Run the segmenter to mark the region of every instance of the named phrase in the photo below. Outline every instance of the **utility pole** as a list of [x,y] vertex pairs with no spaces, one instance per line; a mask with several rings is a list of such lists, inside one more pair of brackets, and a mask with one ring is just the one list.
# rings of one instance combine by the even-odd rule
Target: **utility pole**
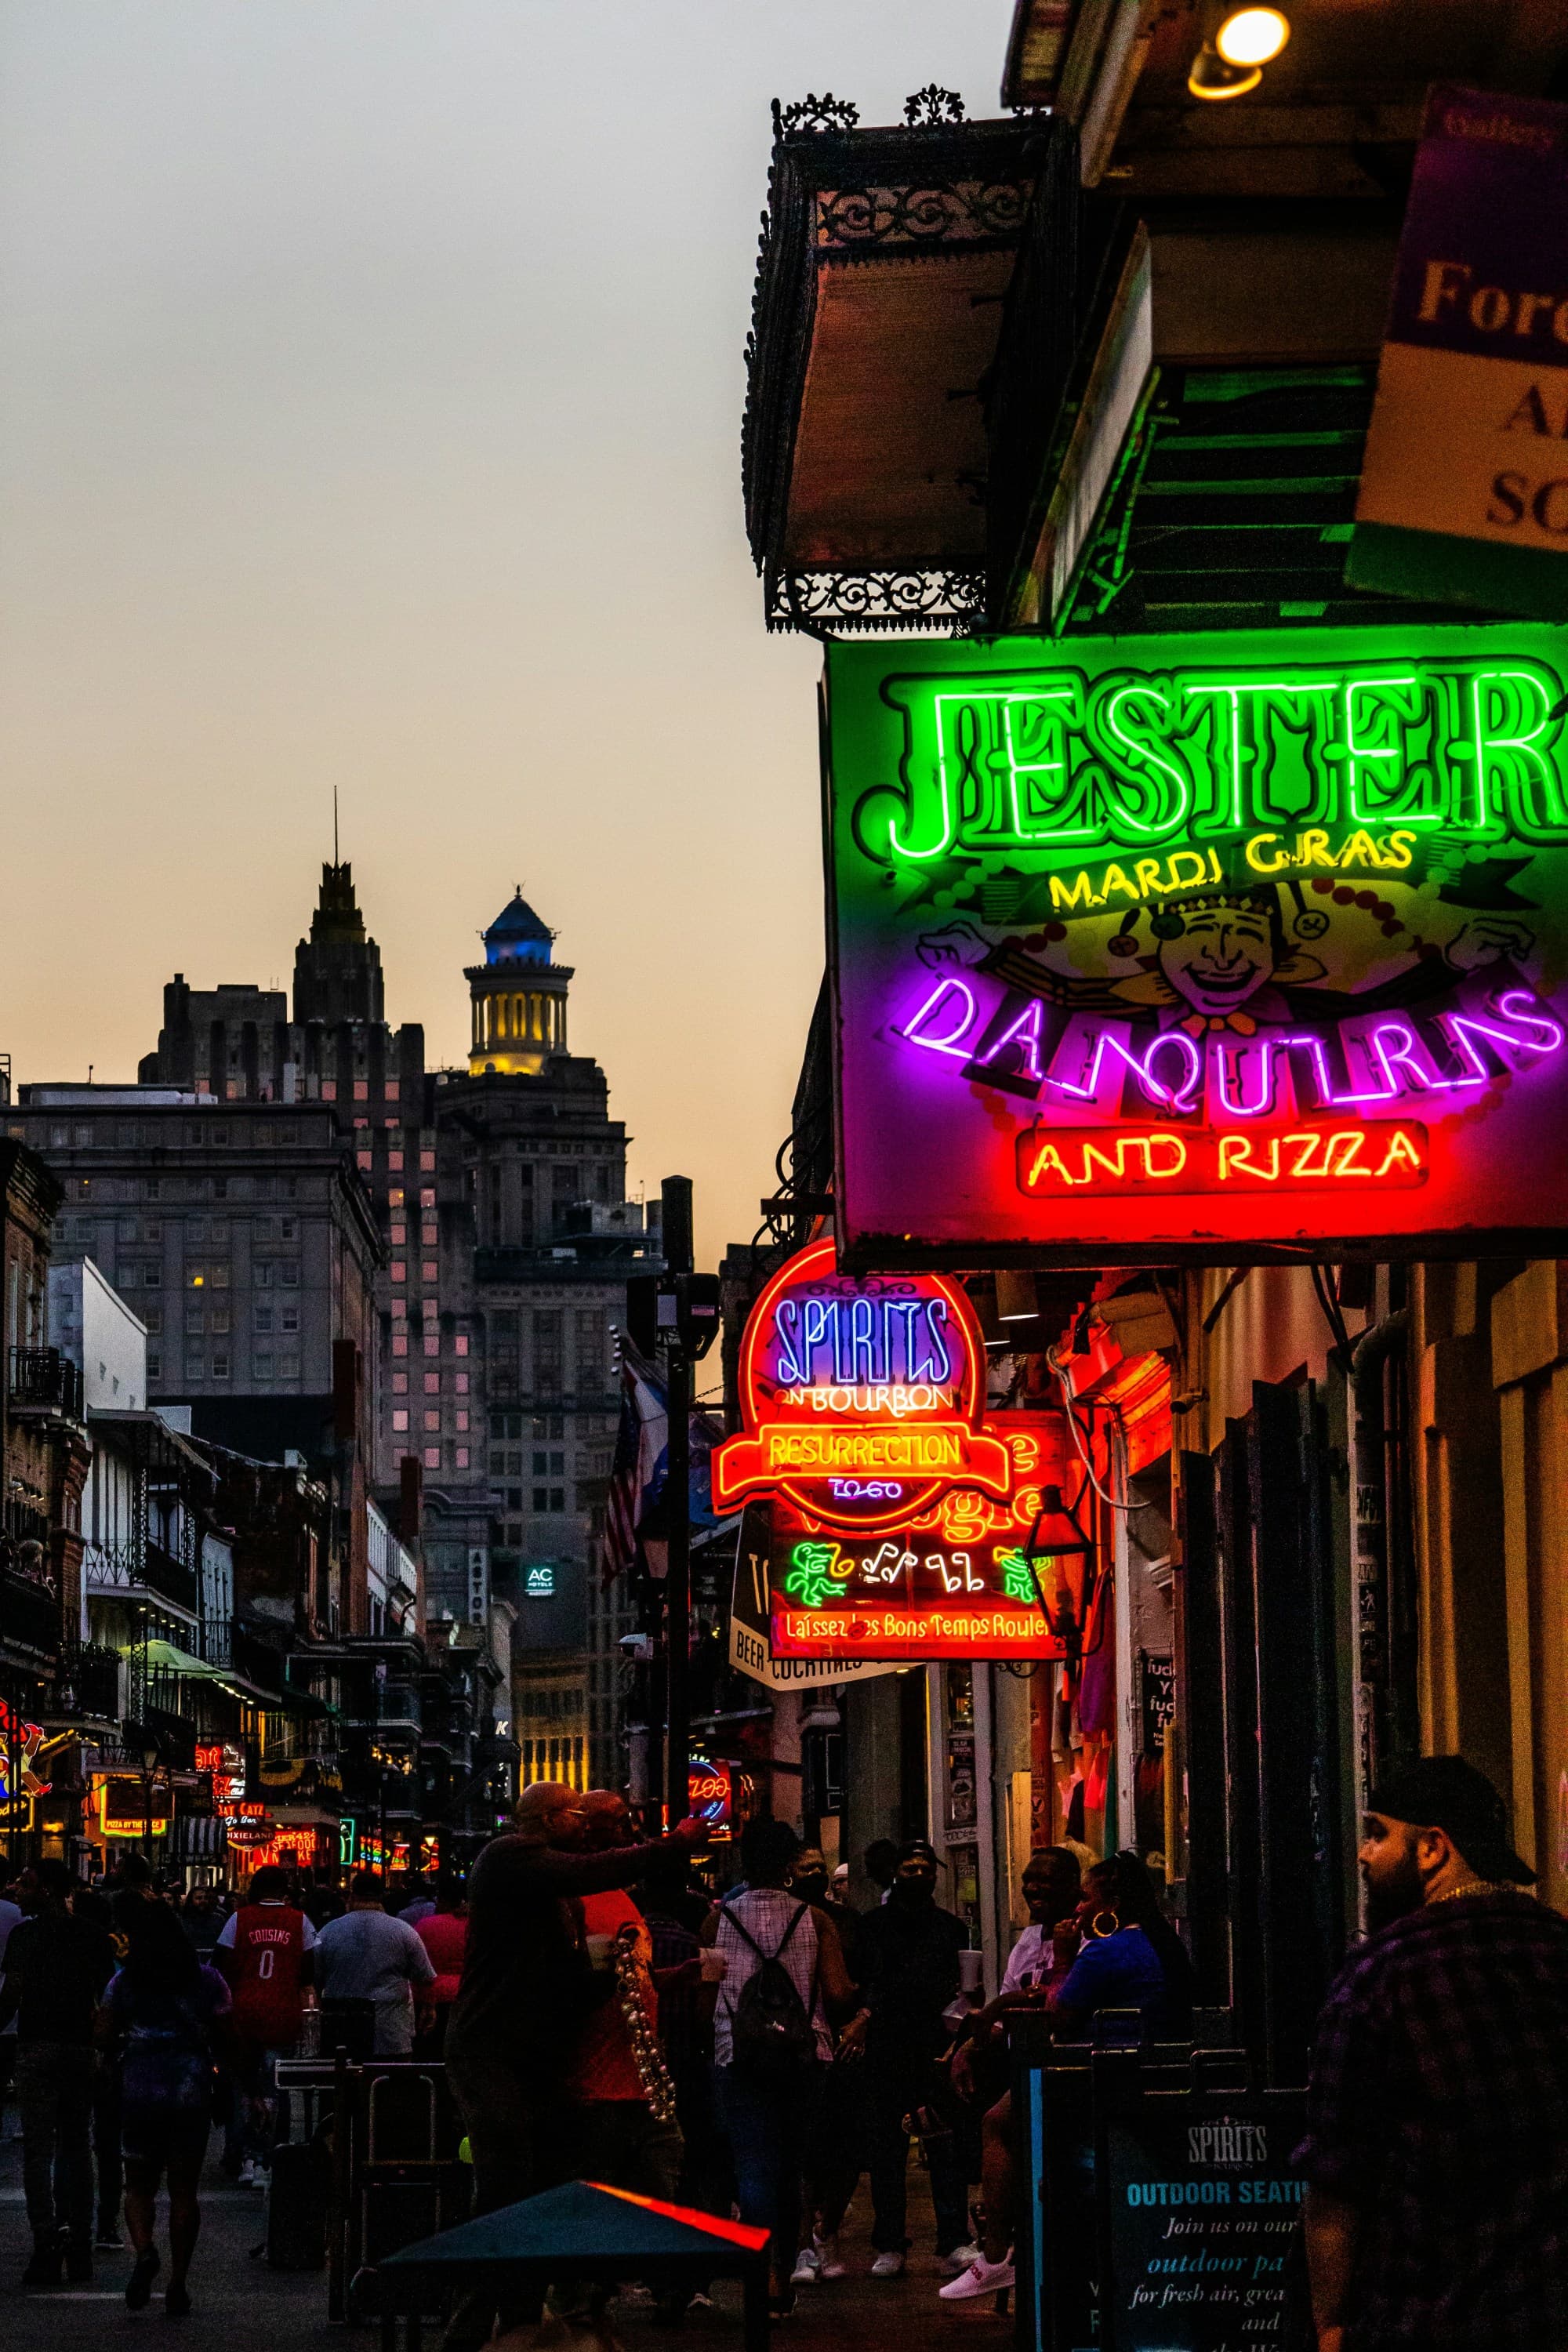
[[[666,1795],[669,1825],[686,1817],[689,1808],[689,1433],[691,1361],[671,1296],[666,1322],[664,1298],[659,1301],[666,1341],[668,1417],[667,1486],[668,1542],[666,1591],[667,1688],[666,1718]],[[669,1176],[661,1185],[663,1248],[666,1278],[689,1276],[693,1267],[692,1185],[689,1179]]]

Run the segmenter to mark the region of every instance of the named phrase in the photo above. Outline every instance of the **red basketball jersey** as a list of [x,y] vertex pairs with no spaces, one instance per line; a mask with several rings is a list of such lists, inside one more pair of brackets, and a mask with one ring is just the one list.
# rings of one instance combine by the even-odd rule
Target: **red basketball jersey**
[[305,1918],[300,1910],[281,1905],[245,1905],[236,1914],[230,1970],[235,2030],[248,2042],[274,2049],[290,2050],[299,2038],[302,2008]]

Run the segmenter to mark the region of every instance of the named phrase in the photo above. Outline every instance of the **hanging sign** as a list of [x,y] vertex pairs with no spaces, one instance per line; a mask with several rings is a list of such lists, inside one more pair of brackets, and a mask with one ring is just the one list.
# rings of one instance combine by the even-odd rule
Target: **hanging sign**
[[1348,577],[1352,585],[1552,619],[1568,619],[1568,105],[1486,90],[1440,86],[1430,92],[1404,223],[1375,402],[1366,440]]
[[1055,1563],[1026,1557],[1031,1536],[1065,1475],[1060,1416],[1014,1413],[985,1419],[985,1348],[973,1308],[960,1286],[932,1275],[858,1278],[841,1271],[831,1240],[796,1253],[772,1278],[751,1310],[738,1371],[743,1428],[712,1454],[713,1500],[721,1511],[765,1494],[770,1503],[770,1654],[775,1659],[1051,1656],[1064,1654],[1062,1633],[1051,1613]]
[[[1568,1243],[1555,1171],[1568,1150],[1568,663],[1555,632],[1520,622],[1503,626],[1243,633],[1210,637],[829,645],[827,828],[837,1100],[837,1219],[846,1266],[1252,1262],[1323,1247],[1380,1255],[1559,1254]],[[986,1462],[973,1455],[965,1475],[984,1493]]]

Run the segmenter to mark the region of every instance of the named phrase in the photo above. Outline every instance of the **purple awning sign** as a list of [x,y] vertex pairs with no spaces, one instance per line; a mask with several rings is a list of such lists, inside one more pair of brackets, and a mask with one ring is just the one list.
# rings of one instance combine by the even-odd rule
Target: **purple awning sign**
[[1556,620],[1568,619],[1568,105],[1441,85],[1431,91],[1402,236],[1389,321],[1365,451],[1348,580],[1354,585]]

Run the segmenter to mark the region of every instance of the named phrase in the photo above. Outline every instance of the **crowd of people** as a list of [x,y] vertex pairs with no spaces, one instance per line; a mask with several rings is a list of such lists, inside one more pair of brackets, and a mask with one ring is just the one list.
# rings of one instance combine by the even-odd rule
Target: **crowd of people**
[[[845,1881],[783,1821],[752,1819],[727,1854],[735,1883],[714,1888],[699,1822],[643,1841],[621,1796],[541,1782],[522,1792],[513,1828],[481,1851],[464,1886],[356,1874],[346,1885],[258,1868],[237,1900],[201,1887],[177,1900],[136,1854],[99,1887],[46,1860],[0,1885],[0,2084],[19,2109],[33,2288],[91,2277],[95,2251],[131,2246],[127,2304],[145,2306],[162,2268],[154,2204],[167,2194],[165,2312],[188,2314],[201,2174],[216,2117],[236,2181],[265,2176],[279,2057],[309,2048],[442,2059],[464,2130],[479,2214],[578,2178],[743,2221],[767,2232],[771,2315],[847,2273],[839,2231],[862,2177],[868,2177],[873,2279],[899,2278],[910,2251],[910,2142],[921,2143],[945,2301],[989,2295],[1014,2284],[1012,2248],[1030,2186],[1016,2177],[1005,2029],[1027,2010],[1064,2040],[1178,2040],[1193,2029],[1194,1972],[1142,1861],[1058,1844],[1031,1856],[1022,1884],[1028,1917],[994,1999],[983,2000],[966,1925],[938,1900],[940,1860],[923,1839],[871,1847],[864,1869],[879,1899],[853,1907]],[[1568,1924],[1524,1890],[1531,1874],[1508,1843],[1501,1798],[1474,1768],[1453,1757],[1415,1764],[1374,1791],[1361,1856],[1370,1924],[1331,1993],[1320,2031],[1300,2167],[1319,2352],[1355,2352],[1394,2341],[1458,2351],[1568,2342]],[[496,2327],[537,2320],[542,2305],[477,2289],[451,2317],[444,2352],[476,2352]],[[558,2314],[597,2323],[606,2291],[568,2277],[552,2290]]]
[[275,2066],[326,2027],[365,2055],[438,2054],[462,1969],[467,1912],[459,1885],[404,1874],[384,1884],[375,1874],[290,1875],[273,1864],[256,1869],[240,1894],[204,1885],[182,1893],[160,1879],[143,1855],[132,1853],[94,1885],[47,1859],[0,1878],[0,2111],[13,2098],[21,2126],[24,2190],[33,2250],[21,2283],[37,2289],[91,2280],[96,2255],[130,2249],[134,2256],[125,2294],[132,2310],[147,2305],[163,2263],[153,2241],[155,2199],[167,2193],[169,2261],[163,2308],[174,2318],[190,2311],[188,2273],[200,2226],[198,2186],[215,2123],[223,2130],[223,2170],[240,2187],[265,2186],[276,2113]]

